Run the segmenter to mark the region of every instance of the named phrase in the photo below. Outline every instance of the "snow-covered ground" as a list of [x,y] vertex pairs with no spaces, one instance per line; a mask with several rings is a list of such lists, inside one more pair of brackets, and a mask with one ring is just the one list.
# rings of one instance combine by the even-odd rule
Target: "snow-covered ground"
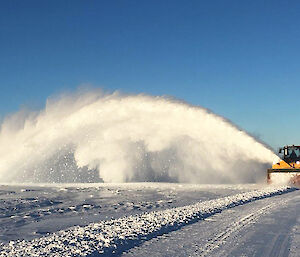
[[169,183],[134,183],[130,184],[67,184],[45,185],[0,185],[0,228],[1,256],[98,256],[100,253],[104,255],[153,256],[289,256],[300,256],[298,250],[300,221],[298,216],[300,203],[299,191],[286,187],[267,187],[263,185],[196,185]]

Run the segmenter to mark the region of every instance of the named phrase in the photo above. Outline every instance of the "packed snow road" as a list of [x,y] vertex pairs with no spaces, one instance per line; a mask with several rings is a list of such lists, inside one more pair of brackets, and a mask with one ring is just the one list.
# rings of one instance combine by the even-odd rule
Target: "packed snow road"
[[184,227],[179,230],[154,238],[137,247],[131,249],[122,255],[127,257],[138,256],[213,256],[219,257],[228,256],[267,256],[274,257],[278,256],[282,257],[287,256],[300,256],[300,217],[299,213],[300,207],[300,198],[299,191],[295,191],[287,194],[259,200],[255,201],[226,210],[211,216],[199,222]]
[[1,187],[1,211],[0,224],[1,256],[90,256],[107,255],[144,256],[286,256],[297,256],[298,231],[297,210],[299,203],[298,191],[288,187],[267,188],[255,185],[222,186],[139,183],[140,184],[111,185],[99,184],[93,185],[19,186],[7,185]]

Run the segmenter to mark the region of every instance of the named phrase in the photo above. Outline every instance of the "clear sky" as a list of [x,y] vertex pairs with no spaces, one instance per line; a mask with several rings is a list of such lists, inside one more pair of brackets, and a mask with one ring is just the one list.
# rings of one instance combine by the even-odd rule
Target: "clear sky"
[[68,1],[42,0],[32,1],[0,0],[0,116],[4,116],[26,106],[30,108],[41,108],[47,97],[65,91],[75,90],[79,85],[88,83],[109,90],[119,89],[127,93],[145,93],[153,95],[170,95],[196,105],[201,105],[229,119],[242,128],[258,136],[264,141],[274,147],[289,143],[300,144],[300,120],[299,116],[300,108],[298,101],[300,94],[300,1],[275,0],[265,1],[261,0],[211,1],[192,0],[186,1],[168,0],[148,0]]

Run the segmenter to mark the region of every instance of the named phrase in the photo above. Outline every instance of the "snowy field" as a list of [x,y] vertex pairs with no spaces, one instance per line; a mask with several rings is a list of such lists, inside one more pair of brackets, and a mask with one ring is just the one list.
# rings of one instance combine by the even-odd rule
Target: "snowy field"
[[125,183],[121,184],[66,184],[0,185],[0,228],[1,256],[96,256],[100,255],[149,256],[300,256],[300,251],[298,245],[300,241],[299,234],[300,223],[299,216],[300,199],[298,190],[288,187],[267,187],[263,185],[199,185],[168,183]]

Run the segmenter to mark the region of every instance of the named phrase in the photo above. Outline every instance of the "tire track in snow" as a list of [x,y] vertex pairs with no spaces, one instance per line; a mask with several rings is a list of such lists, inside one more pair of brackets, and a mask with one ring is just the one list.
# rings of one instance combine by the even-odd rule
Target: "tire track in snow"
[[[203,257],[209,255],[211,255],[214,250],[218,248],[222,245],[226,243],[226,239],[232,236],[232,234],[236,233],[248,226],[258,219],[260,217],[265,214],[273,208],[279,205],[278,204],[273,202],[262,208],[245,216],[237,221],[233,222],[227,226],[225,230],[218,234],[214,237],[210,239],[209,238],[209,243],[202,247],[201,248],[202,253],[199,256]],[[285,201],[284,199],[284,201],[280,201],[280,205],[287,201]]]
[[[159,211],[132,216],[125,217],[118,219],[96,223],[92,223],[83,227],[76,226],[71,228],[54,233],[51,235],[29,241],[11,241],[10,243],[0,245],[1,249],[0,257],[15,256],[96,256],[100,254],[109,256],[113,254],[118,254],[156,236],[165,234],[220,212],[223,210],[231,208],[261,199],[290,192],[296,190],[295,188],[283,187],[278,188],[270,187],[263,190],[257,190],[208,201],[196,203],[196,204]],[[252,217],[247,217],[241,224],[245,223]]]

